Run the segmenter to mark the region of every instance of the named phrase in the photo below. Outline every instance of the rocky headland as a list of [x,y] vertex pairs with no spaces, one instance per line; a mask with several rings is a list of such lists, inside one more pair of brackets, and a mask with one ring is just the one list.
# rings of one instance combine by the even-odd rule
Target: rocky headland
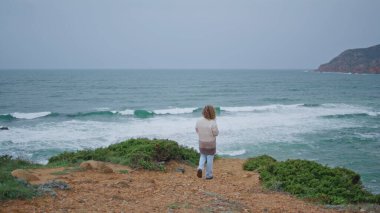
[[377,45],[366,48],[350,49],[346,50],[336,57],[329,62],[325,64],[320,65],[317,71],[324,72],[333,72],[354,73],[358,73],[363,74],[361,73],[374,74],[380,74],[380,45]]

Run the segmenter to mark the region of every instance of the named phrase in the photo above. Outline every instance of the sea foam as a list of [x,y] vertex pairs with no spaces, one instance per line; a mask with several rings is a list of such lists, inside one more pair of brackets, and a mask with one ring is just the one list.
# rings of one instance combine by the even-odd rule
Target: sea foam
[[235,156],[237,156],[242,155],[246,153],[246,150],[244,149],[240,149],[242,150],[238,150],[224,151],[220,151],[216,154],[222,155]]
[[133,115],[134,114],[134,110],[127,109],[120,111],[111,111],[116,114],[117,113],[121,114],[122,115]]
[[192,108],[177,108],[165,109],[153,110],[154,113],[159,115],[170,114],[174,115],[178,114],[182,114],[193,113],[194,111],[198,109],[199,108],[194,107]]
[[[147,118],[135,117],[136,110],[111,111],[82,114],[71,117],[64,116],[55,121],[47,120],[31,125],[11,127],[11,131],[5,131],[0,134],[0,142],[11,141],[12,143],[3,144],[0,154],[9,153],[5,150],[20,150],[14,155],[29,153],[38,153],[42,150],[74,150],[99,147],[119,142],[126,139],[139,137],[172,139],[184,145],[198,149],[198,141],[194,127],[197,120],[201,117],[201,113],[197,111],[198,116],[191,117],[182,115],[198,108],[176,108],[159,111],[141,111]],[[274,105],[242,107],[221,107],[222,110],[228,110],[227,113],[221,113],[217,118],[220,134],[217,139],[218,149],[221,154],[235,156],[248,153],[252,146],[260,146],[260,144],[291,143],[305,143],[304,135],[327,131],[349,128],[361,127],[363,124],[338,115],[349,115],[360,116],[373,113],[373,109],[367,107],[342,104],[326,104],[314,105],[294,104],[292,105]],[[76,116],[108,116],[108,114],[123,114],[132,116],[128,119],[119,120],[99,121],[90,119],[82,120]],[[49,115],[50,111],[38,113],[16,114],[20,119],[30,119]],[[41,162],[45,162],[48,156],[32,157]],[[153,113],[163,113],[158,116],[153,116]],[[173,116],[164,116],[170,112]]]
[[47,116],[51,114],[51,112],[41,112],[27,113],[23,113],[16,112],[9,114],[15,118],[20,119],[33,119],[41,117],[43,117]]

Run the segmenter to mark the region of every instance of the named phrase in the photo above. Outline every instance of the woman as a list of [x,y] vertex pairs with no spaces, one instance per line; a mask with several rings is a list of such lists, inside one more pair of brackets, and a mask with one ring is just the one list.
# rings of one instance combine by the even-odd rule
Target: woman
[[213,162],[214,156],[216,152],[216,137],[219,133],[216,121],[216,115],[214,107],[210,105],[204,107],[202,112],[203,118],[197,121],[196,126],[196,131],[199,137],[199,143],[200,157],[199,164],[197,172],[197,176],[202,179],[202,171],[204,167],[205,162],[207,161],[206,170],[206,179],[208,180],[213,179]]

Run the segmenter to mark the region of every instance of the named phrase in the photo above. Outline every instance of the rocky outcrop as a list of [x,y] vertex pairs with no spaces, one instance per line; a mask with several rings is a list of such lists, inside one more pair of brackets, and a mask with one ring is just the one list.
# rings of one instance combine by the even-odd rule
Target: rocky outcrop
[[376,45],[367,48],[351,49],[347,50],[343,52],[338,56],[333,59],[328,63],[320,65],[317,71],[326,72],[334,72],[357,73],[361,73],[380,74],[380,45]]
[[33,181],[37,181],[40,179],[37,176],[26,170],[22,169],[17,169],[11,172],[12,176],[18,179],[20,179],[24,180],[28,182]]
[[83,162],[80,164],[80,168],[87,170],[96,170],[103,173],[113,173],[113,170],[103,162],[91,160]]

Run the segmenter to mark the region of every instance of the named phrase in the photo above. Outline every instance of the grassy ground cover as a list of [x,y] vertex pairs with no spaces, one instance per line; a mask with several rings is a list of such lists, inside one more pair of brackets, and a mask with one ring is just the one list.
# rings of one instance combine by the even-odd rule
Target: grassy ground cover
[[31,198],[37,193],[36,189],[25,182],[15,179],[11,174],[12,170],[19,169],[36,168],[41,167],[41,165],[35,164],[24,160],[18,159],[12,159],[11,156],[5,155],[0,157],[0,200],[15,199]]
[[312,161],[302,160],[288,160],[280,162],[271,157],[266,155],[248,159],[243,166],[244,169],[250,171],[258,171],[260,174],[260,179],[265,187],[272,190],[288,192],[301,198],[326,204],[369,203],[380,203],[380,195],[375,195],[365,190],[360,180],[360,175],[346,168],[331,168]]

